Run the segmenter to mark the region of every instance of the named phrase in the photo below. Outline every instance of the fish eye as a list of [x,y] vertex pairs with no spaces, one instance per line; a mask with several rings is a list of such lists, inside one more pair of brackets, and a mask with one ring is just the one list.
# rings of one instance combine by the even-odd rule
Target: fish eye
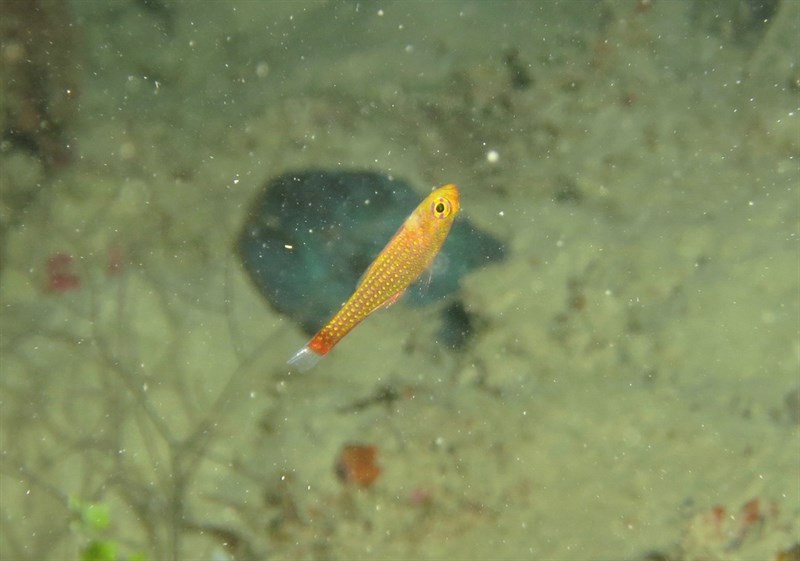
[[445,199],[441,198],[433,203],[432,208],[434,215],[438,218],[444,218],[450,214],[451,208],[450,202]]

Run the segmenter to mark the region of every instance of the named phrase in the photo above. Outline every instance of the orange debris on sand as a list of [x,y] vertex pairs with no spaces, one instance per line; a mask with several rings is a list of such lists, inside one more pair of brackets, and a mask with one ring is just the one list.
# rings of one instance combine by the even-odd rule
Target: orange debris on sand
[[369,445],[349,444],[344,446],[335,465],[335,470],[338,477],[344,484],[354,484],[365,488],[370,487],[381,473],[381,468],[376,464],[377,454],[377,447]]

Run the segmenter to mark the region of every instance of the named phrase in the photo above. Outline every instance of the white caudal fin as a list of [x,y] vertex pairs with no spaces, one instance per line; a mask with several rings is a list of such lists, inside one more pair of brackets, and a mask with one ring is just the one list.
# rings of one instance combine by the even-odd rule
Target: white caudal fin
[[303,347],[289,359],[287,363],[294,369],[304,373],[309,370],[319,362],[323,355],[318,354],[312,350],[307,345]]

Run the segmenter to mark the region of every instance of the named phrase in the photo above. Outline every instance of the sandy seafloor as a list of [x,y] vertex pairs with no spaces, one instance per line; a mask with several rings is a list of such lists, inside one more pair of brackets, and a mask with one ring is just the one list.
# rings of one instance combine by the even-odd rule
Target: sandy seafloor
[[[133,3],[73,2],[73,12],[85,46],[85,74],[74,131],[76,159],[46,179],[37,160],[17,150],[0,155],[4,188],[50,183],[5,236],[1,285],[0,559],[75,559],[94,541],[114,542],[119,559],[236,559],[773,560],[800,541],[800,265],[798,250],[800,163],[800,2],[784,1],[771,23],[753,30],[734,3],[624,2],[168,2],[169,16]],[[455,352],[436,342],[437,309],[398,305],[367,320],[308,374],[289,373],[285,362],[307,339],[292,321],[275,313],[250,283],[232,249],[250,203],[270,177],[305,167],[373,169],[407,179],[422,193],[447,181],[459,184],[464,215],[504,242],[508,258],[464,278],[460,295],[479,327],[466,347]],[[343,445],[354,442],[377,446],[382,474],[368,490],[342,485],[332,468]],[[81,287],[57,293],[43,291],[46,261],[54,254],[70,254]],[[109,509],[106,529],[80,520],[78,504]]]

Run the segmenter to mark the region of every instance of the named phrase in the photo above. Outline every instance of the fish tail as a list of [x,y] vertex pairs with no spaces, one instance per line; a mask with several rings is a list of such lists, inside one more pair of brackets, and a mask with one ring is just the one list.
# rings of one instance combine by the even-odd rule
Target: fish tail
[[316,365],[324,355],[319,353],[314,350],[307,344],[294,354],[287,362],[293,368],[301,372],[306,372]]

